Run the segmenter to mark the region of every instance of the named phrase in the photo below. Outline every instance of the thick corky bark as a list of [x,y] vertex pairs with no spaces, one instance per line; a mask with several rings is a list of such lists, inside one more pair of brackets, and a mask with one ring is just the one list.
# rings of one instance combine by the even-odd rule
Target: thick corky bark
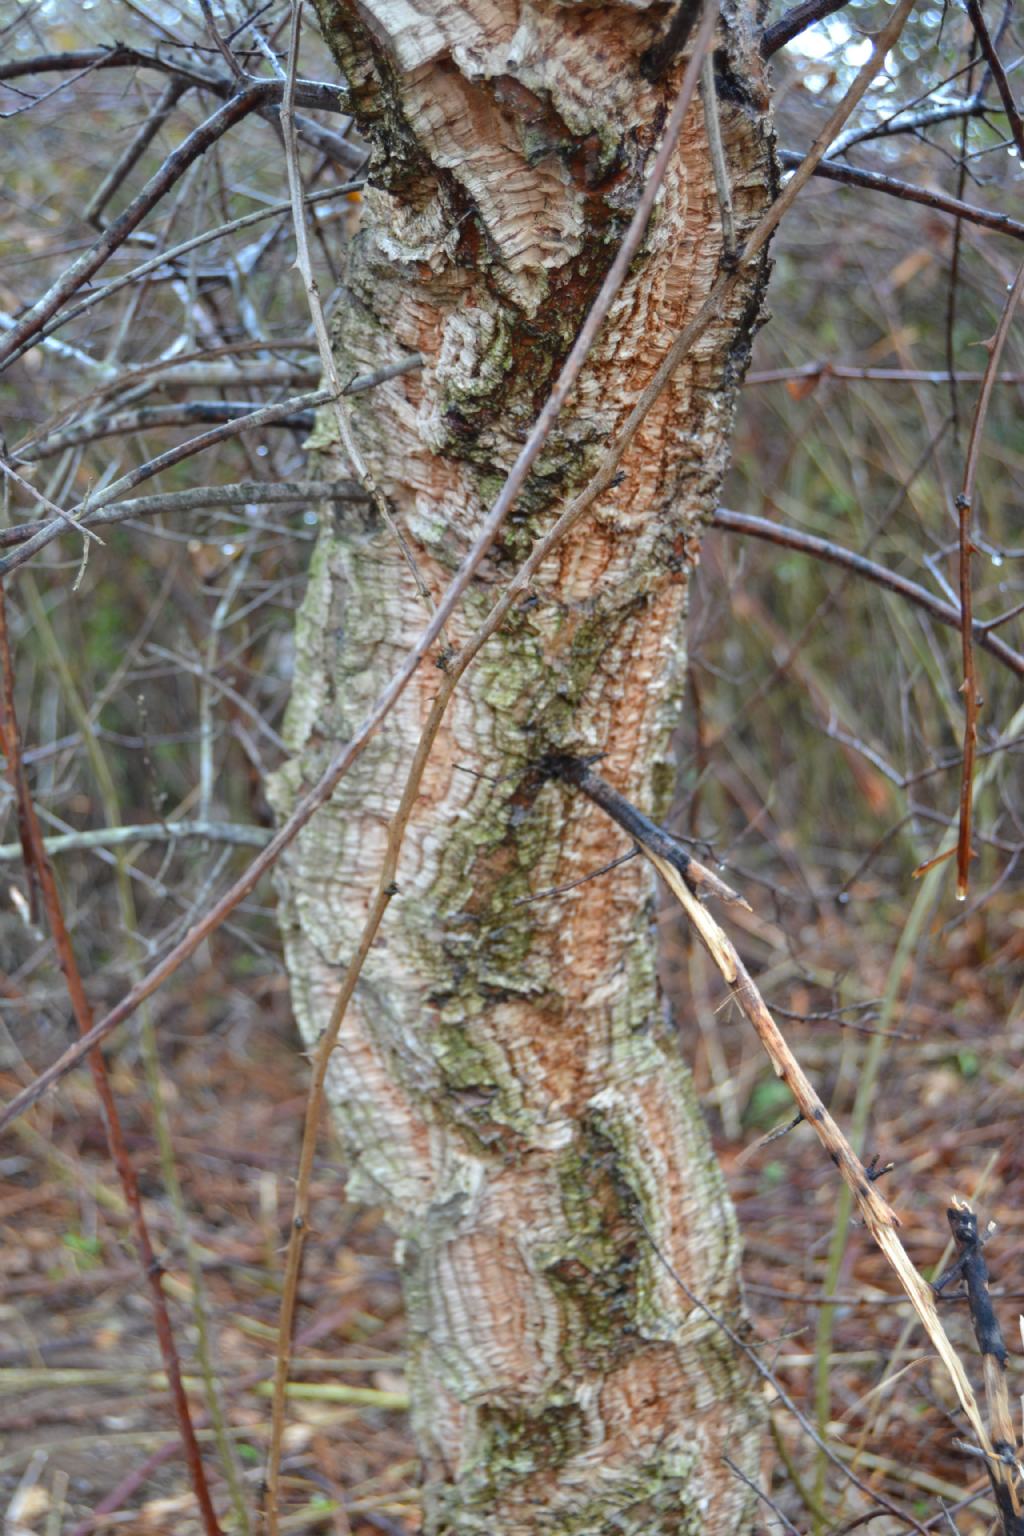
[[[639,859],[561,898],[523,904],[523,898],[596,868],[629,845],[598,811],[558,783],[538,786],[528,770],[547,751],[606,752],[602,774],[656,815],[672,782],[664,754],[684,678],[683,623],[687,578],[722,479],[736,392],[759,313],[764,271],[740,282],[655,406],[623,461],[621,479],[543,570],[532,592],[465,677],[434,749],[404,845],[397,895],[362,977],[334,1060],[329,1089],[352,1162],[352,1192],[385,1205],[398,1232],[408,1311],[414,1420],[426,1466],[428,1530],[463,1535],[735,1533],[745,1526],[750,1496],[721,1455],[754,1472],[758,1420],[741,1360],[668,1275],[647,1233],[692,1291],[736,1322],[739,1314],[736,1227],[681,1057],[663,1024],[654,971],[651,874]],[[435,594],[464,553],[574,339],[636,204],[681,76],[682,59],[648,83],[639,60],[669,27],[671,7],[515,0],[320,0],[320,16],[372,155],[364,211],[334,327],[338,360],[347,376],[419,350],[427,366],[352,403],[353,431]],[[456,648],[482,619],[500,582],[579,486],[720,270],[721,226],[700,105],[694,104],[641,253],[499,545],[447,637]],[[288,728],[295,756],[273,785],[282,811],[360,721],[426,619],[422,599],[390,531],[366,510],[342,509],[322,531],[298,628],[296,678]],[[320,1034],[376,884],[387,828],[440,675],[429,664],[281,868],[282,917],[299,1024],[310,1041]],[[769,201],[773,177],[756,31],[748,0],[735,0],[719,25],[716,59],[722,127],[740,238]],[[328,416],[314,435],[324,475],[348,474]]]

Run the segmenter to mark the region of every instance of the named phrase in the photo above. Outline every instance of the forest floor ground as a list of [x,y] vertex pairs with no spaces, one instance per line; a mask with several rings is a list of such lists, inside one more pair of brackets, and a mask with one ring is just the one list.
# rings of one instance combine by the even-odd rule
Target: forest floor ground
[[[18,1127],[0,1162],[0,1494],[5,1536],[115,1530],[190,1533],[197,1527],[159,1367],[149,1308],[89,1078],[79,1073]],[[980,1465],[953,1446],[960,1431],[945,1376],[911,1320],[892,1275],[855,1219],[836,1258],[837,1179],[807,1126],[764,1141],[792,1112],[752,1034],[689,951],[672,915],[663,914],[665,976],[743,1230],[747,1297],[763,1359],[813,1421],[818,1370],[828,1383],[827,1430],[844,1462],[918,1519],[949,1531],[942,1507],[981,1494],[954,1516],[960,1536],[979,1536],[991,1528]],[[216,957],[158,997],[158,1023],[175,1148],[199,1259],[219,1381],[251,1506],[257,1503],[269,1423],[268,1386],[304,1099],[306,1064],[296,1048],[283,975],[236,979],[226,1014]],[[865,1152],[896,1164],[882,1186],[900,1214],[909,1255],[929,1277],[947,1252],[946,1204],[956,1191],[999,1226],[986,1251],[1011,1359],[1011,1402],[1021,1390],[1018,1314],[1024,1235],[1021,1038],[1004,1021],[1024,967],[1024,920],[1014,898],[998,893],[929,952],[885,1042]],[[348,1206],[338,1148],[325,1136],[315,1176],[286,1442],[287,1530],[410,1536],[419,1529],[416,1462],[402,1407],[402,1310],[391,1236],[377,1213]],[[804,979],[770,985],[787,958],[782,931],[754,922],[744,944],[766,982],[766,996],[793,1016],[780,1018],[795,1050],[841,1121],[847,1121],[873,1037],[870,1009],[847,1015],[858,1027],[839,1029],[826,997]],[[188,1267],[161,1177],[142,1069],[129,1039],[119,1053],[113,1075],[155,1238],[166,1257],[171,1306],[197,1419],[205,1423],[188,1302]],[[823,1499],[832,1531],[870,1508],[829,1466],[821,1485],[815,1446],[776,1402],[760,1482],[802,1533],[814,1527],[807,1505]],[[856,968],[859,995],[880,996],[890,952],[856,946],[843,914],[825,911],[799,940],[831,975]],[[965,1305],[944,1302],[944,1318],[976,1381],[981,1378]],[[5,1097],[30,1071],[24,1060],[0,1074]],[[822,1306],[831,1247],[839,1305]],[[872,1536],[906,1528],[884,1514],[870,1525]],[[778,1518],[764,1505],[761,1531],[779,1530]],[[227,1507],[221,1478],[212,1472],[218,1506]]]

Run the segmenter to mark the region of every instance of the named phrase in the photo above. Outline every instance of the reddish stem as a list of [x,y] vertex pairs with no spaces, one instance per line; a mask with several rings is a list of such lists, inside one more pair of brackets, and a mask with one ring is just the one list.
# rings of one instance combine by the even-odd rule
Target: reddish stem
[[[162,1268],[153,1248],[145,1218],[136,1174],[126,1145],[103,1054],[98,1047],[89,1052],[89,1064],[102,1110],[108,1145],[131,1217],[138,1253],[151,1294],[155,1328],[192,1483],[206,1536],[221,1536],[193,1426],[161,1280]],[[19,806],[19,820],[28,849],[29,875],[38,881],[53,940],[80,1035],[87,1035],[93,1025],[93,1017],[64,917],[57,886],[23,770],[19,734],[14,704],[14,681],[3,585],[0,581],[0,728],[10,781]]]

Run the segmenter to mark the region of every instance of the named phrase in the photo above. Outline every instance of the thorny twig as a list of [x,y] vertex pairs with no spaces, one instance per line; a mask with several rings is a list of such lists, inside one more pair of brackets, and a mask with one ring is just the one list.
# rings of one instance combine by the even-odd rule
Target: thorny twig
[[178,102],[189,88],[188,82],[172,77],[161,97],[124,150],[103,178],[82,213],[82,220],[100,229],[102,212],[114,192],[124,185],[129,174],[170,117]]

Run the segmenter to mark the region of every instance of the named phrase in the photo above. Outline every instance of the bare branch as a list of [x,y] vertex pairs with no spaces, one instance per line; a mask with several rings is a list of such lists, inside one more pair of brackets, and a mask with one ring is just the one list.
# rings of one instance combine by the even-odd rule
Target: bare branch
[[900,109],[880,123],[850,130],[838,138],[830,151],[829,161],[844,154],[852,147],[858,144],[906,133],[918,133],[921,129],[947,121],[984,116],[988,108],[980,96],[976,95],[969,98],[936,104],[912,112]]
[[[188,514],[214,508],[242,508],[252,505],[287,505],[332,502],[366,502],[366,494],[355,481],[297,481],[293,482],[242,482],[221,486],[197,487],[187,491],[166,493],[132,499],[102,508],[92,515],[90,525],[104,525],[151,516]],[[0,528],[0,548],[19,545],[51,525],[37,521]]]
[[[291,203],[287,200],[269,206],[196,235],[142,263],[129,272],[94,290],[70,308],[55,315],[40,332],[40,338],[47,338],[67,323],[127,286],[170,264],[182,256],[222,237],[289,211]],[[366,179],[358,178],[306,195],[306,202],[312,204],[362,189]],[[96,362],[97,369],[105,366]]]
[[[712,526],[762,539],[780,546],[796,550],[853,572],[905,598],[926,611],[941,623],[960,632],[962,621],[960,611],[915,582],[832,541],[757,517],[720,507],[714,514]],[[994,655],[1017,676],[1024,677],[1024,656],[1005,645],[989,632],[984,622],[974,621],[973,628],[976,642]]]
[[0,340],[0,372],[21,355],[25,347],[57,311],[107,260],[198,158],[232,127],[265,103],[270,95],[281,90],[278,82],[264,82],[252,86],[232,98],[196,129],[175,149],[145,186],[88,250],[80,255],[49,290]]
[[[143,842],[168,844],[197,839],[256,848],[265,846],[271,834],[269,829],[254,825],[196,820],[184,822],[159,822],[98,828],[53,835],[43,838],[42,845],[46,854],[114,847]],[[0,862],[22,858],[23,851],[21,843],[0,844]]]
[[[970,204],[931,189],[904,182],[890,176],[825,161],[815,167],[814,174],[843,184],[881,192],[894,197],[950,214],[967,222],[1005,234],[1017,240],[1024,240],[1024,224],[1005,215]],[[778,158],[785,169],[800,165],[804,157],[797,151],[781,150]]]
[[[85,522],[91,523],[100,509],[114,502],[127,491],[156,474],[230,437],[245,431],[267,426],[307,408],[322,405],[331,399],[330,389],[292,398],[247,414],[178,445],[126,474],[90,499],[76,507],[71,515],[82,514]],[[57,518],[29,538],[12,554],[0,560],[0,577],[19,567],[62,532],[65,525]],[[384,381],[422,366],[421,354],[414,354],[367,375],[359,376],[348,385],[349,393],[369,389]]]
[[[17,452],[15,458],[19,463],[36,464],[76,446],[114,436],[127,436],[155,429],[244,421],[265,408],[257,401],[188,400],[166,405],[152,405],[91,416],[52,434]],[[270,421],[251,424],[309,432],[315,424],[315,409],[309,408],[276,417]]]
[[[788,367],[748,372],[744,385],[751,387],[793,380],[835,379],[839,380],[943,385],[954,379],[958,382],[981,382],[985,375],[979,371],[906,369],[851,365],[821,361]],[[1019,385],[1024,382],[1024,373],[1004,372],[997,375],[994,383]]]
[[[236,79],[205,69],[191,60],[176,59],[163,54],[117,44],[112,47],[40,55],[25,59],[15,59],[0,63],[0,83],[35,74],[115,68],[149,69],[179,79],[186,87],[201,88],[226,101],[238,92]],[[296,82],[296,104],[332,114],[345,113],[344,91],[336,84],[301,79]],[[268,89],[260,110],[272,110],[281,100],[283,82],[279,79],[271,81],[254,81],[249,84]],[[346,143],[344,163],[355,169],[365,157],[361,151]],[[301,119],[297,126],[304,137],[304,129],[320,126]]]
[[6,120],[20,115],[25,112],[29,111],[42,102],[67,89],[81,79],[91,73],[95,66],[90,64],[77,71],[39,96],[31,96],[24,92],[16,90],[16,94],[24,98],[23,103],[10,111],[0,113],[0,120]]
[[978,0],[965,0],[967,11],[979,45],[999,94],[1020,161],[1024,163],[1024,122],[1018,109],[1005,70],[989,32]]
[[813,25],[845,7],[850,0],[803,0],[765,31],[761,43],[761,55],[767,59]]
[[101,181],[82,214],[85,222],[99,227],[102,212],[113,193],[124,184],[127,177],[171,115],[178,102],[189,87],[181,78],[172,78],[159,101],[145,119],[135,135]]
[[[178,445],[124,475],[93,497],[78,505],[69,516],[78,528],[77,516],[83,516],[83,525],[101,508],[115,501],[121,495],[146,479],[203,450],[244,431],[272,424],[301,410],[321,405],[330,399],[330,390],[320,390],[253,411]],[[0,577],[26,563],[34,554],[62,532],[66,524],[56,517],[12,554],[0,560]]]
[[230,75],[240,82],[244,80],[243,71],[216,26],[209,0],[199,0],[207,32],[224,62]]

